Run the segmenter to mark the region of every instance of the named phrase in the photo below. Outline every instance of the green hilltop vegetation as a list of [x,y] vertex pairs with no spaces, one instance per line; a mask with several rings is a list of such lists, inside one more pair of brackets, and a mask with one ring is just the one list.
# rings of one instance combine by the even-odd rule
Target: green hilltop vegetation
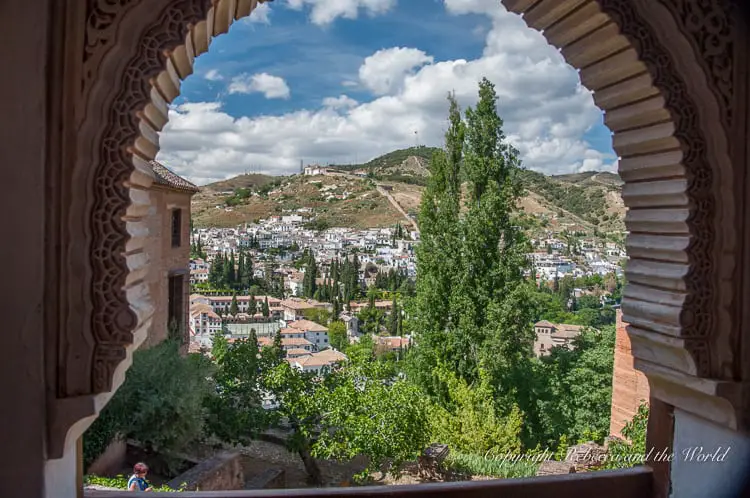
[[433,153],[442,149],[435,147],[419,146],[400,149],[381,155],[365,163],[360,164],[340,165],[334,165],[333,168],[344,171],[351,171],[360,169],[373,170],[383,170],[401,166],[403,162],[412,157],[416,158],[420,158],[428,162],[431,158]]
[[205,186],[201,187],[202,191],[206,190],[215,191],[232,191],[243,188],[252,189],[262,187],[271,184],[279,182],[280,178],[268,175],[260,174],[243,174],[224,180],[212,183]]
[[615,231],[624,230],[623,220],[624,208],[621,197],[621,188],[622,182],[618,175],[607,172],[590,172],[566,175],[549,176],[530,170],[520,170],[522,182],[526,190],[536,194],[544,199],[552,210],[570,213],[587,223],[605,230]]

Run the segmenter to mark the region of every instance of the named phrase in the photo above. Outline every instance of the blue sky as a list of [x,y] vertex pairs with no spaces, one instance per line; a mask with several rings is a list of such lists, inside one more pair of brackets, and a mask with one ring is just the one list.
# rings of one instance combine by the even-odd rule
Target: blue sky
[[474,104],[478,80],[484,75],[496,84],[500,98],[498,104],[508,138],[517,146],[527,167],[553,174],[595,169],[611,170],[617,166],[609,134],[589,93],[581,87],[576,73],[538,33],[526,27],[520,18],[505,11],[496,0],[279,0],[262,6],[248,18],[235,23],[228,33],[214,39],[208,52],[196,60],[195,73],[183,83],[181,96],[173,103],[168,126],[162,134],[160,160],[199,185],[252,170],[282,175],[297,171],[301,159],[306,163],[332,163],[363,162],[388,151],[420,143],[440,146],[445,125],[447,92],[453,89],[463,107]]

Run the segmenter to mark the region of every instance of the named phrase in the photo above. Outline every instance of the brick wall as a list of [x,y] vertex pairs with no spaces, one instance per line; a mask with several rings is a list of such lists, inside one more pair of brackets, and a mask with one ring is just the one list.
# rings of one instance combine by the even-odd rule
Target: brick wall
[[646,377],[640,372],[634,369],[630,340],[626,330],[627,324],[622,321],[621,310],[617,310],[616,341],[615,348],[613,382],[611,409],[610,434],[616,436],[621,436],[621,431],[625,424],[635,415],[642,400],[649,401],[649,386]]
[[[147,280],[155,309],[151,329],[143,347],[150,347],[163,341],[168,335],[169,276],[174,273],[185,272],[184,297],[183,301],[185,304],[184,329],[186,333],[188,328],[190,234],[189,229],[191,192],[174,190],[155,185],[150,191],[151,203],[148,219],[149,236],[146,248],[150,264]],[[171,234],[171,209],[182,209],[181,222],[182,230],[180,247],[173,248]]]

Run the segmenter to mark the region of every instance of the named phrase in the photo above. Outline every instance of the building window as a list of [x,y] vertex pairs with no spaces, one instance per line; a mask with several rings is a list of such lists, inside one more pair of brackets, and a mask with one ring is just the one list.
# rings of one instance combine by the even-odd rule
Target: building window
[[168,318],[167,325],[171,338],[179,338],[180,342],[184,342],[184,324],[186,315],[185,300],[185,296],[184,275],[174,275],[169,277],[168,286]]
[[171,212],[171,233],[172,247],[181,247],[182,223],[182,209],[173,209]]

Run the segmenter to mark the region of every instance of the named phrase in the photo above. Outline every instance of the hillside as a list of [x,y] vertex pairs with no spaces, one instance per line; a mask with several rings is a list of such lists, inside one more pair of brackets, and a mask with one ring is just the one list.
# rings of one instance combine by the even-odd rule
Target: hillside
[[397,150],[378,157],[364,164],[342,165],[335,165],[331,168],[344,172],[359,172],[367,174],[376,180],[426,185],[426,179],[429,175],[429,162],[434,152],[441,149],[433,147],[420,146]]
[[278,177],[260,174],[244,174],[229,179],[212,183],[201,188],[202,191],[208,190],[216,192],[234,191],[235,189],[246,188],[261,187],[272,183],[276,181]]
[[212,226],[230,227],[275,215],[287,214],[308,207],[315,216],[317,226],[383,227],[392,226],[404,218],[377,189],[374,183],[367,179],[345,176],[312,176],[295,175],[287,177],[275,177],[272,182],[258,188],[236,189],[231,196],[213,184],[202,187],[200,192],[194,196],[192,204],[193,222],[196,227]]
[[[243,175],[205,186],[193,198],[193,219],[196,226],[232,226],[277,214],[286,213],[302,208],[310,208],[321,226],[379,227],[404,222],[404,218],[385,196],[389,194],[402,210],[411,215],[416,215],[429,174],[429,159],[437,149],[423,146],[393,151],[363,164],[330,166],[334,174],[314,177],[306,176],[273,177],[262,175]],[[575,230],[609,232],[623,231],[625,209],[621,196],[622,181],[617,174],[605,172],[590,172],[553,176],[549,176],[529,170],[521,170],[521,180],[526,193],[519,203],[520,210],[540,221],[539,227]]]
[[598,228],[601,231],[623,231],[625,208],[621,196],[621,180],[617,174],[602,172],[588,172],[569,175],[549,176],[529,170],[522,170],[521,179],[527,193],[526,198],[532,197],[543,208],[562,217],[566,215],[578,218],[583,224]]

